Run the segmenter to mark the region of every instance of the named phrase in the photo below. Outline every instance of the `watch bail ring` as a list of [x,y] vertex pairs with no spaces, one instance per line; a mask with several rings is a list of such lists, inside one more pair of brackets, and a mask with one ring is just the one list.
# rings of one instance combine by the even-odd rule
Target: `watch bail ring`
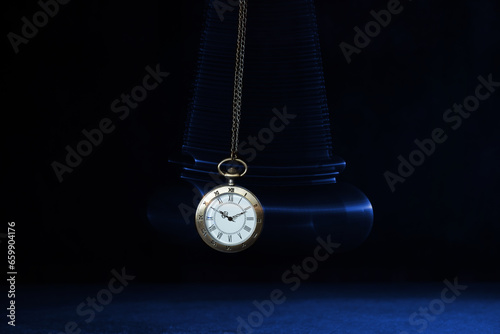
[[[219,174],[227,178],[232,178],[243,177],[246,173],[248,169],[248,167],[246,163],[242,160],[237,158],[234,159],[230,158],[226,158],[219,163],[217,167]],[[244,167],[244,169],[242,173],[237,173],[235,168],[230,167],[226,173],[222,172],[221,167],[224,163],[228,162],[231,161],[236,162],[240,164]]]

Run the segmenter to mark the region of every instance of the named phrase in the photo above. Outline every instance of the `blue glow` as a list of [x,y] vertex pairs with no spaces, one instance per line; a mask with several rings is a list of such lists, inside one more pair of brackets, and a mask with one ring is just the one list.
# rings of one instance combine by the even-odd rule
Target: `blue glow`
[[[373,208],[366,196],[354,186],[337,182],[337,178],[347,165],[343,159],[333,154],[330,121],[323,71],[314,4],[312,0],[286,0],[286,16],[282,13],[284,0],[259,2],[259,11],[249,11],[249,22],[257,22],[247,33],[247,43],[245,59],[245,81],[243,95],[238,157],[246,161],[249,166],[246,176],[236,181],[238,185],[246,187],[257,195],[265,211],[265,234],[276,243],[284,240],[283,233],[288,233],[288,239],[314,239],[316,235],[335,235],[346,249],[352,249],[364,241],[371,230],[373,219]],[[215,10],[208,10],[201,38],[198,65],[182,148],[183,153],[193,159],[193,163],[180,162],[182,178],[192,184],[183,191],[184,197],[177,195],[168,200],[180,201],[196,207],[197,190],[202,196],[209,186],[226,181],[216,172],[218,163],[229,156],[231,138],[235,40],[237,28],[237,15],[226,15],[223,24]],[[155,223],[162,228],[166,220],[188,236],[197,232],[185,228],[186,214],[175,213],[175,205],[170,212],[155,206]],[[281,234],[273,234],[275,227]],[[212,1],[206,0],[211,7]]]

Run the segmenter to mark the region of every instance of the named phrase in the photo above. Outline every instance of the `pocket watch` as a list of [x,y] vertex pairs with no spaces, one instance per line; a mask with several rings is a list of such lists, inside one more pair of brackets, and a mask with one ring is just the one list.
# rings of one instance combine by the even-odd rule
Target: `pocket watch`
[[[214,188],[204,195],[197,208],[195,217],[197,230],[204,242],[211,247],[219,251],[230,253],[242,251],[252,245],[260,235],[263,224],[263,207],[255,195],[247,189],[234,184],[234,179],[244,176],[248,169],[247,163],[237,157],[239,132],[241,116],[242,93],[247,9],[247,0],[239,0],[238,35],[237,40],[233,98],[231,148],[230,157],[221,161],[217,168],[219,173],[228,179],[228,183]],[[223,172],[221,167],[230,161],[234,165]],[[241,173],[233,166],[239,164],[244,168]]]
[[197,230],[204,242],[211,247],[219,251],[231,253],[241,251],[254,244],[254,243],[260,235],[263,225],[263,208],[257,197],[249,190],[245,188],[234,184],[234,179],[242,176],[246,173],[247,165],[240,159],[233,160],[243,165],[245,169],[240,175],[234,167],[229,168],[225,174],[221,170],[221,165],[231,159],[222,160],[218,167],[219,172],[228,179],[228,183],[216,187],[207,192],[198,205],[196,212],[196,224]]

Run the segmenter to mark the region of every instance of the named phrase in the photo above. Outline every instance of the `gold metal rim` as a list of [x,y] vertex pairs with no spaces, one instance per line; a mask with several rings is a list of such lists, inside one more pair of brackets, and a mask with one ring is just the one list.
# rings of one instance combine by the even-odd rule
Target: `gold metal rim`
[[[247,189],[239,186],[230,186],[226,184],[212,189],[203,197],[198,206],[196,211],[195,222],[197,230],[203,241],[213,249],[221,252],[230,253],[235,253],[244,250],[253,245],[260,235],[262,230],[264,219],[264,212],[261,203],[253,193]],[[229,187],[234,189],[234,193],[239,194],[243,196],[247,193],[246,197],[254,207],[256,214],[256,227],[251,237],[243,243],[238,245],[228,246],[219,242],[210,235],[206,229],[205,214],[206,209],[211,201],[215,200],[216,197],[228,192]],[[217,191],[221,191],[219,195],[214,194]],[[224,192],[220,190],[224,188]]]
[[[248,167],[246,163],[242,160],[237,158],[235,159],[230,158],[226,158],[219,163],[217,167],[218,171],[222,176],[229,177],[242,177],[247,173]],[[230,161],[235,161],[242,165],[244,167],[244,171],[240,174],[234,174],[226,173],[222,172],[221,167],[223,163],[225,163]]]

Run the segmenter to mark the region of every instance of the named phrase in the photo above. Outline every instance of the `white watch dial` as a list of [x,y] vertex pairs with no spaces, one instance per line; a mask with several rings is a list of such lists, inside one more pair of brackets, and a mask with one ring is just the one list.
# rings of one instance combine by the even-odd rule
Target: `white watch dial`
[[209,204],[205,212],[205,223],[209,234],[221,244],[231,246],[244,242],[250,238],[256,227],[256,213],[253,206],[250,201],[240,194],[230,193],[224,193],[214,198]]

